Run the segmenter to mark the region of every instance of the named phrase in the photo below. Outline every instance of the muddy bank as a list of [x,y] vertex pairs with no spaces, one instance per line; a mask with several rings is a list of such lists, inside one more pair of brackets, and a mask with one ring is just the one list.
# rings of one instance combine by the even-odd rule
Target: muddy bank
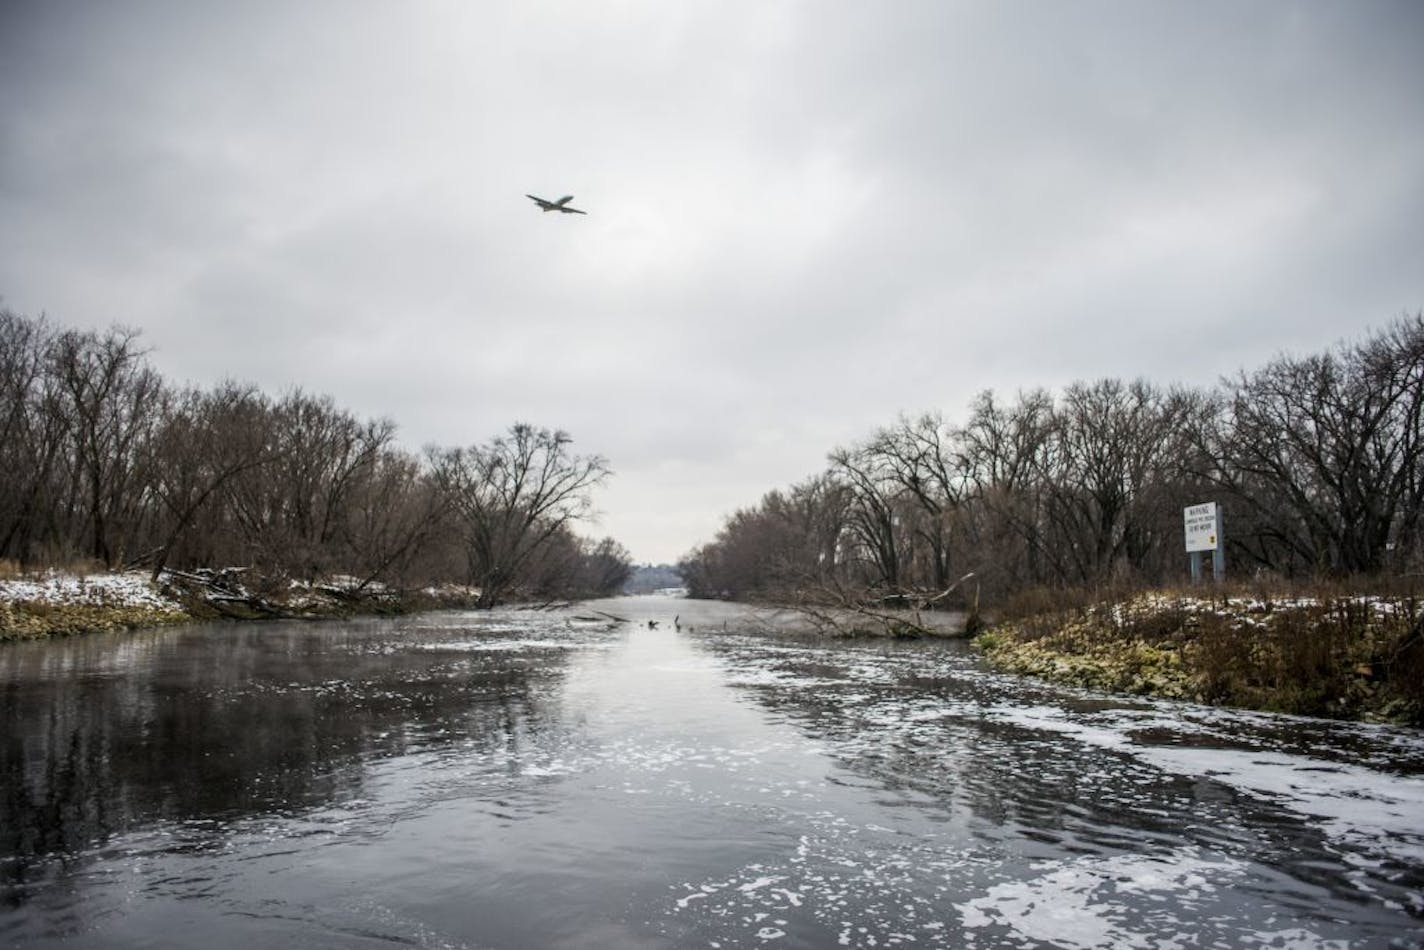
[[975,643],[995,669],[1086,688],[1304,715],[1424,725],[1424,605],[1410,598],[1348,597],[1321,600],[1223,596],[1209,599],[1177,594],[1150,593],[1122,601],[1000,624],[977,637]]

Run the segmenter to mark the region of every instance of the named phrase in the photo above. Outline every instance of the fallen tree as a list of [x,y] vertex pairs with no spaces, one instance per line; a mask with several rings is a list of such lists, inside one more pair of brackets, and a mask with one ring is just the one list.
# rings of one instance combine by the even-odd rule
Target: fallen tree
[[864,591],[850,591],[837,586],[822,584],[798,590],[784,606],[808,622],[821,635],[841,637],[868,636],[885,636],[905,639],[970,635],[979,628],[977,598],[961,624],[956,621],[962,614],[936,609],[961,585],[975,577],[971,571],[941,591],[904,590],[873,596]]

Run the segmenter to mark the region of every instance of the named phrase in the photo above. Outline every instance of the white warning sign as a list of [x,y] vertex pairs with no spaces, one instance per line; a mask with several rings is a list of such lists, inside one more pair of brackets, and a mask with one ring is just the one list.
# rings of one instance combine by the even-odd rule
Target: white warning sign
[[1214,551],[1218,545],[1217,505],[1213,502],[1189,506],[1184,509],[1185,547],[1187,552]]

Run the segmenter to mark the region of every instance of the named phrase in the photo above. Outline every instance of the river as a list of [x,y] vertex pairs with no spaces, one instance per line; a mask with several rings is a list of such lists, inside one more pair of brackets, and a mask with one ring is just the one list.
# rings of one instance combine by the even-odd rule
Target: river
[[643,596],[546,611],[455,612],[344,622],[206,625],[0,646],[0,945],[65,947],[780,948],[807,947],[1419,947],[1424,933],[1424,735],[1417,730],[1308,720],[1103,696],[992,674],[963,642],[832,642],[766,635],[762,621],[736,606]]

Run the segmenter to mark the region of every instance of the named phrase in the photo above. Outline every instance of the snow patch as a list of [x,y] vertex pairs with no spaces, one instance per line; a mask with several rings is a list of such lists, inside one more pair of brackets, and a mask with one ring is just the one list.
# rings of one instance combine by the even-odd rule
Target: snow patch
[[49,572],[37,577],[18,579],[0,580],[0,601],[37,603],[52,605],[118,606],[171,608],[175,605],[156,590],[145,572],[130,572],[84,576]]

